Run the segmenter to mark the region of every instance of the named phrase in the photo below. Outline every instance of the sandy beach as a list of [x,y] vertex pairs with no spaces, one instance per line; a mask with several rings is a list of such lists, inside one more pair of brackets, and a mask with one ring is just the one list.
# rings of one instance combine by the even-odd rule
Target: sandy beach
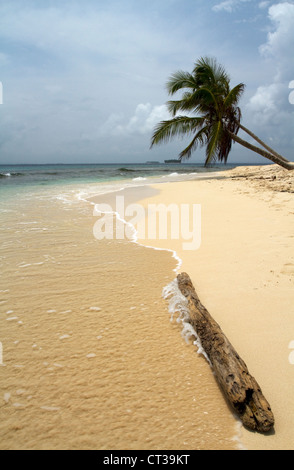
[[155,185],[154,189],[160,190],[160,194],[144,201],[145,208],[150,204],[201,204],[201,223],[202,227],[201,246],[195,251],[183,250],[183,240],[148,240],[148,245],[175,250],[183,263],[178,272],[188,272],[202,302],[221,327],[247,365],[250,372],[257,380],[272,408],[275,418],[275,430],[268,435],[250,432],[242,427],[241,441],[245,449],[293,449],[294,429],[294,404],[293,400],[294,370],[290,355],[294,337],[294,196],[294,175],[274,165],[263,167],[241,167],[225,172],[220,178]]
[[[93,227],[97,218],[93,213],[93,206],[74,189],[60,195],[60,189],[44,191],[24,197],[8,199],[3,211],[0,238],[2,248],[1,269],[0,323],[2,351],[0,402],[0,449],[151,449],[224,450],[247,449],[292,449],[294,434],[294,406],[293,402],[294,368],[291,352],[294,338],[294,304],[293,175],[274,166],[238,168],[214,174],[195,176],[195,180],[146,185],[121,191],[126,205],[137,202],[146,209],[151,204],[201,205],[201,244],[197,250],[185,250],[182,239],[97,240],[93,235]],[[197,347],[181,336],[181,325],[170,319],[167,301],[162,298],[163,288],[174,280],[177,272],[189,273],[202,302],[222,328],[259,383],[274,412],[276,422],[274,432],[266,436],[246,431],[230,410],[205,358],[197,352]],[[113,205],[117,194],[110,193],[94,200]],[[96,194],[93,185],[88,194]]]
[[199,464],[198,451],[294,450],[294,60],[294,0],[176,0],[38,1],[0,0],[0,450],[90,450],[96,465]]
[[[93,216],[93,206],[81,197],[81,186],[29,190],[21,197],[9,197],[2,205],[2,222],[0,234],[1,254],[0,331],[2,354],[0,369],[0,446],[3,450],[17,449],[122,450],[169,450],[238,449],[239,427],[219,392],[207,363],[182,337],[177,323],[171,324],[166,302],[162,297],[162,288],[173,280],[177,263],[168,251],[157,251],[126,240],[97,240],[92,234],[98,216]],[[135,200],[160,193],[146,188],[133,188]],[[88,194],[96,192],[94,187],[88,190]],[[104,202],[110,198],[109,194],[103,197]]]

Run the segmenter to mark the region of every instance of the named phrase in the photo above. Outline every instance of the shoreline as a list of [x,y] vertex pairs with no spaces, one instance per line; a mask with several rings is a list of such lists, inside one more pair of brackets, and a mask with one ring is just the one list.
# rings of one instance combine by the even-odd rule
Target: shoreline
[[[70,187],[32,204],[29,200],[11,200],[1,233],[4,249],[1,331],[5,367],[1,367],[2,381],[1,432],[3,448],[56,448],[173,449],[227,449],[292,448],[294,412],[292,401],[294,366],[288,362],[290,340],[294,340],[293,309],[293,195],[253,186],[260,182],[244,180],[245,167],[240,172],[231,169],[219,175],[172,182],[131,186],[118,193],[125,196],[125,204],[138,204],[145,208],[151,203],[202,204],[202,238],[200,248],[194,251],[183,250],[182,239],[143,240],[133,231],[129,240],[95,240],[92,232],[95,221],[92,210],[95,186]],[[190,275],[200,298],[247,364],[250,372],[255,376],[272,407],[276,420],[275,435],[264,436],[246,432],[228,408],[207,361],[190,342],[186,344],[178,324],[170,321],[167,302],[162,296],[162,289],[174,280],[176,272],[185,270]],[[116,193],[110,192],[97,196],[100,202],[113,204]]]
[[[3,363],[1,367],[0,433],[2,449],[70,449],[159,450],[236,449],[237,425],[217,391],[217,387],[208,365],[180,336],[178,324],[171,324],[161,289],[173,280],[176,261],[166,252],[152,250],[126,240],[96,240],[93,235],[95,219],[91,205],[83,200],[84,193],[75,185],[61,192],[28,193],[26,198],[7,198],[6,211],[3,215],[0,239],[2,248],[0,338],[3,348]],[[93,194],[94,188],[90,187],[85,193]]]
[[[210,199],[209,209],[214,218],[213,200],[219,196],[219,190],[224,190],[229,183],[226,203],[235,195],[242,203],[242,209],[249,221],[251,217],[250,211],[256,209],[256,203],[259,206],[253,216],[256,220],[264,215],[264,210],[269,209],[267,221],[270,227],[271,217],[276,218],[275,212],[282,210],[285,227],[288,228],[286,210],[289,203],[289,214],[294,215],[293,197],[294,187],[294,175],[275,165],[255,166],[251,165],[199,175],[194,178],[184,179],[185,175],[179,175],[181,180],[175,181],[144,182],[142,186],[127,186],[117,191],[89,198],[92,204],[106,197],[108,203],[113,204],[117,192],[125,197],[126,204],[138,203],[146,207],[150,204],[160,204],[165,203],[167,207],[171,202],[192,204],[196,202],[191,190],[194,186],[196,192],[202,186],[199,196]],[[252,348],[254,352],[248,352],[246,342],[237,331],[238,321],[233,325],[235,318],[234,309],[218,305],[214,296],[210,302],[211,291],[209,286],[211,281],[209,273],[204,273],[193,266],[193,255],[198,260],[197,253],[183,251],[180,245],[180,240],[163,240],[147,241],[136,234],[131,241],[142,247],[169,252],[178,264],[173,270],[177,274],[185,270],[190,275],[198,294],[206,307],[212,304],[212,314],[214,307],[220,316],[215,318],[224,328],[225,335],[229,330],[228,337],[239,352],[244,351],[241,355],[247,364],[250,371],[260,384],[273,409],[276,420],[275,430],[268,436],[251,432],[242,427],[241,423],[237,420],[236,425],[243,437],[236,437],[239,447],[250,450],[273,449],[291,449],[294,433],[294,408],[289,400],[279,393],[276,394],[279,398],[275,412],[275,393],[271,394],[272,383],[263,371],[266,370],[271,373],[270,369],[264,369],[261,364],[268,363],[267,342],[270,341],[270,332],[267,333],[267,341],[262,336],[262,331],[254,335],[261,346]],[[266,318],[265,307],[261,309],[262,299],[268,307],[272,301],[266,300],[266,292],[259,296],[261,287],[252,288],[258,290],[258,296],[251,294],[253,299],[245,305],[242,298],[242,313],[255,302],[261,310],[261,317],[257,323],[262,328],[263,321],[269,321],[268,331],[272,325],[274,331],[277,321],[272,313],[270,318]],[[291,391],[293,384],[294,365],[287,363],[287,348],[292,338],[284,341],[284,352],[280,358],[280,364],[284,360],[282,369],[286,374],[285,386]],[[285,263],[285,275],[292,281],[294,261],[291,250],[291,239],[287,252],[293,263]],[[239,235],[238,246],[234,247],[235,252],[242,249],[243,242],[249,246],[244,236],[246,232],[241,233],[240,226],[234,237],[234,245]],[[292,298],[294,300],[293,291],[286,289],[290,297],[290,306],[287,318],[294,337],[294,323],[291,319],[291,311],[294,315]],[[293,425],[282,411],[281,403],[288,403],[290,415],[293,419]],[[251,331],[249,324],[254,320],[253,315],[248,321],[242,316],[242,324],[248,335]],[[239,214],[239,207],[237,204],[227,212],[230,218]],[[245,282],[239,289],[242,294],[245,290],[246,277],[240,276]],[[289,238],[293,227],[293,219],[289,223]],[[278,295],[276,291],[270,299],[277,302]],[[263,223],[255,224],[254,230],[259,231]],[[255,254],[261,255],[260,245],[258,251],[254,246]],[[282,429],[281,435],[275,434],[278,427]],[[188,186],[190,187],[188,197],[184,196]],[[223,294],[224,305],[227,304],[226,294]],[[126,219],[120,219],[123,223],[130,224]],[[235,298],[234,305],[237,311],[238,305]],[[224,255],[223,266],[228,261]],[[175,193],[181,197],[173,199]],[[258,365],[254,362],[258,354]],[[229,296],[232,301],[230,289],[228,289]],[[251,209],[247,207],[250,200]],[[277,272],[271,268],[270,273]],[[274,391],[278,392],[279,384]],[[276,226],[281,225],[276,220]],[[263,387],[263,380],[267,388]],[[290,430],[288,436],[286,429]],[[238,292],[234,297],[239,297]],[[242,262],[234,260],[235,263]]]
[[[246,449],[267,450],[292,449],[294,434],[294,406],[290,396],[294,386],[294,366],[288,361],[289,344],[294,337],[294,294],[293,290],[294,260],[293,256],[294,202],[292,184],[293,176],[274,165],[269,167],[241,167],[226,171],[221,178],[170,183],[150,186],[160,191],[160,195],[140,201],[146,208],[149,204],[196,203],[202,204],[202,240],[200,249],[194,252],[184,252],[179,240],[157,240],[151,243],[153,247],[175,251],[182,261],[181,271],[186,271],[190,276],[200,298],[246,363],[250,371],[259,383],[273,410],[276,421],[275,430],[270,436],[250,432],[242,427],[242,442]],[[144,245],[144,240],[139,241]]]

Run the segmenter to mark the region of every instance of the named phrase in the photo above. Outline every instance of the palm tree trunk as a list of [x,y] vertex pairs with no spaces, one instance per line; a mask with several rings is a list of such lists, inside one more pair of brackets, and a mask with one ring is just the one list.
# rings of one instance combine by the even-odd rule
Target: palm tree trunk
[[227,130],[227,131],[232,139],[234,141],[238,143],[248,149],[268,159],[274,163],[279,165],[288,170],[294,170],[294,163],[286,160],[282,157],[282,160],[281,158],[255,146],[242,139],[235,134]]
[[267,150],[272,154],[284,161],[287,162],[287,161],[284,157],[279,154],[274,150],[271,148],[255,135],[255,134],[240,123],[239,122],[240,129],[241,129],[249,135]]

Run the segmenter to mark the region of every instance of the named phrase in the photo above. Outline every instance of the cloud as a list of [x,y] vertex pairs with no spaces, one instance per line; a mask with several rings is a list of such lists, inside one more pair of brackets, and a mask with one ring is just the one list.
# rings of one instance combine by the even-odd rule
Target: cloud
[[0,66],[3,66],[7,64],[8,62],[8,56],[5,54],[0,52]]
[[[260,56],[271,65],[272,77],[272,83],[277,85],[282,84],[288,86],[289,81],[294,78],[294,64],[293,62],[294,38],[293,32],[294,28],[294,3],[284,2],[286,3],[279,3],[270,7],[268,11],[268,16],[272,25],[272,30],[268,33],[266,43],[261,45],[259,48]],[[270,89],[272,85],[268,85]],[[275,90],[273,86],[271,90]]]
[[294,3],[284,2],[286,3],[279,3],[270,7],[268,14],[270,20],[273,26],[273,30],[268,33],[267,42],[260,47],[260,54],[266,58],[273,58],[277,64],[276,68],[277,70],[277,80],[281,74],[281,77],[288,75],[287,79],[289,78],[289,74],[294,72],[293,61],[289,58],[293,58],[294,42],[294,37],[293,33],[294,27]]
[[[294,105],[294,91],[291,91],[289,94],[289,103],[293,105]],[[292,89],[294,88],[294,80],[292,80],[289,84],[289,88]]]
[[270,3],[270,1],[263,1],[259,3],[258,6],[260,9],[264,9],[268,7]]
[[[254,2],[250,0],[215,0],[211,3],[204,0],[149,0],[144,2],[109,0],[105,2],[93,0],[76,1],[40,0],[12,0],[5,2],[0,0],[0,80],[3,84],[4,102],[0,110],[0,129],[1,161],[79,161],[119,160],[121,156],[145,159],[154,127],[159,122],[170,117],[164,104],[167,99],[165,82],[175,70],[191,70],[196,60],[203,55],[212,55],[225,65],[235,81],[244,81],[247,85],[247,92],[252,98],[249,119],[261,113],[263,103],[267,102],[267,113],[275,113],[281,105],[293,109],[288,100],[289,81],[294,79],[291,74],[292,42],[290,47],[282,46],[282,37],[285,32],[287,13],[285,5],[294,5],[289,1],[274,4],[283,6],[275,10],[268,10],[263,1]],[[178,145],[176,140],[157,151],[178,154]],[[259,52],[260,36],[269,21],[271,25],[266,42]],[[214,23],[213,31],[211,25],[217,12],[229,13],[228,17]],[[230,17],[240,11],[245,24],[238,24]],[[257,23],[245,22],[254,14]],[[282,79],[278,79],[277,59],[280,66]],[[206,33],[209,27],[212,33],[208,37]],[[263,9],[259,8],[259,2],[263,4]],[[272,16],[265,17],[269,11]],[[290,35],[288,28],[286,38]]]
[[175,36],[170,35],[168,42],[165,37],[166,29],[152,26],[148,17],[144,18],[139,9],[130,9],[127,4],[113,1],[105,2],[92,2],[88,0],[81,2],[58,1],[46,2],[42,8],[42,2],[37,1],[20,2],[12,0],[8,2],[0,2],[1,31],[0,36],[7,44],[11,44],[11,54],[22,53],[26,65],[38,65],[38,59],[44,64],[44,59],[49,57],[51,67],[53,61],[61,67],[69,64],[86,63],[94,60],[101,66],[113,66],[115,62],[122,64],[126,61],[130,64],[139,54],[144,55],[147,62],[153,56],[169,54],[172,46],[175,51],[181,49]]
[[263,122],[263,124],[269,124],[274,116],[278,114],[280,109],[283,109],[285,102],[285,86],[280,83],[274,83],[269,85],[259,87],[254,95],[250,100],[248,107],[253,111],[258,114],[257,123],[261,119]]
[[105,123],[101,126],[100,130],[101,134],[105,135],[128,136],[136,134],[150,134],[158,122],[171,118],[165,105],[159,105],[153,106],[149,103],[144,104],[142,103],[137,105],[134,113],[130,118],[126,118],[123,113],[111,114]]
[[260,46],[259,50],[262,59],[267,61],[267,65],[271,72],[269,75],[269,83],[259,86],[247,105],[246,110],[247,120],[250,120],[257,130],[265,133],[267,138],[276,144],[276,146],[284,148],[288,158],[293,158],[292,152],[294,145],[293,127],[294,125],[294,110],[289,101],[289,83],[294,77],[294,65],[292,60],[294,47],[294,38],[293,34],[294,26],[294,4],[287,2],[275,4],[268,9],[268,15],[272,25],[272,30],[268,33],[266,43]]
[[[65,155],[72,159],[75,154],[80,158],[97,156],[97,148],[109,152],[108,136],[117,137],[119,150],[122,138],[126,135],[146,135],[153,124],[157,114],[161,117],[160,107],[154,105],[165,101],[163,82],[171,69],[168,58],[182,48],[175,37],[164,29],[151,27],[149,19],[119,2],[49,2],[12,2],[0,2],[1,29],[0,34],[0,62],[5,106],[1,104],[0,125],[1,159],[19,161],[19,148],[23,149],[21,158],[48,160],[52,157],[63,161]],[[149,102],[153,105],[139,104]],[[19,132],[19,127],[25,131]]]
[[212,10],[216,12],[223,11],[225,11],[229,13],[232,13],[240,4],[252,1],[253,0],[225,0],[213,6]]

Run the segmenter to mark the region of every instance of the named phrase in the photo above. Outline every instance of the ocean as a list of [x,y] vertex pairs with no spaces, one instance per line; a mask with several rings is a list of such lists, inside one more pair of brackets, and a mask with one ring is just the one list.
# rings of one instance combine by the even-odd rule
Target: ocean
[[113,449],[121,450],[200,449],[235,449],[237,423],[222,397],[206,359],[195,353],[195,347],[182,339],[180,325],[169,317],[167,301],[162,297],[163,288],[173,282],[177,262],[168,251],[151,249],[126,240],[96,239],[92,233],[96,218],[93,214],[93,196],[107,197],[116,190],[147,188],[150,183],[207,177],[206,171],[196,165],[118,165],[12,165],[0,167],[0,343],[1,349],[0,380],[0,435],[1,449]]
[[59,164],[27,165],[0,165],[0,190],[9,187],[20,187],[58,185],[65,185],[79,183],[96,183],[115,182],[127,180],[138,181],[146,181],[147,178],[162,178],[192,175],[213,172],[231,168],[233,166],[204,168],[202,165],[194,164],[132,164],[118,163],[120,164]]

